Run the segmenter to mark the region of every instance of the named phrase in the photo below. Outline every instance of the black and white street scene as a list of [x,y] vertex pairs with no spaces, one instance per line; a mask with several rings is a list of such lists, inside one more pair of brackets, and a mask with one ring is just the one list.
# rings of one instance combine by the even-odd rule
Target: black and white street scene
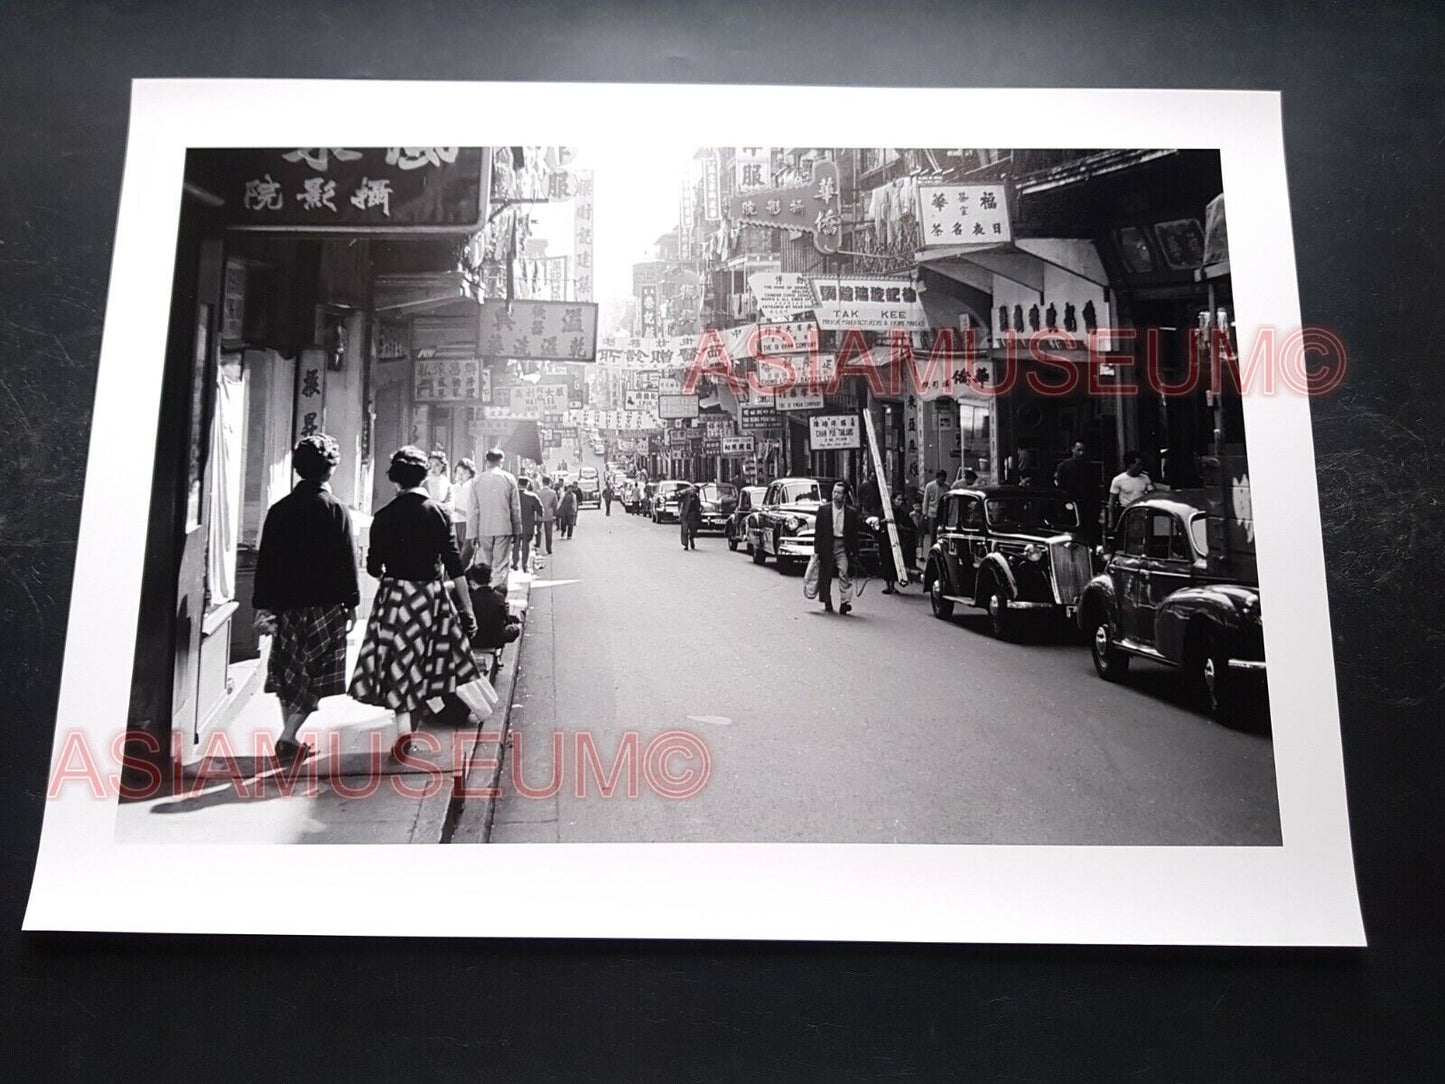
[[838,843],[1279,846],[1281,837],[1220,154],[1211,150],[964,149],[939,147],[535,146],[191,150],[186,159],[116,840],[143,843]]

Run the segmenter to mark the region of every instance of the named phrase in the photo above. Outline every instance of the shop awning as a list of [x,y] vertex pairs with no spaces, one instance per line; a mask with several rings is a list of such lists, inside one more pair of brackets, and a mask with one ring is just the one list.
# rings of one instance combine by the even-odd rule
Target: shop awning
[[1012,242],[984,245],[947,246],[921,250],[916,255],[918,264],[977,289],[990,289],[986,278],[980,279],[980,272],[1006,278],[1037,293],[1043,293],[1046,265],[1052,265],[1100,286],[1109,286],[1109,280],[1092,241],[1076,238],[1021,238]]

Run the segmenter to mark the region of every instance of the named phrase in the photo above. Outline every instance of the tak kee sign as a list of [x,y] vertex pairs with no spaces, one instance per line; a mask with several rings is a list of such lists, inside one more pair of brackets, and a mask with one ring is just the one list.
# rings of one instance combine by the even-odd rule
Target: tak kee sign
[[837,167],[833,162],[819,161],[814,164],[811,181],[803,185],[775,188],[759,188],[740,192],[729,199],[729,216],[732,221],[784,230],[808,232],[812,235],[815,247],[822,254],[832,254],[838,252],[841,224],[841,209]]

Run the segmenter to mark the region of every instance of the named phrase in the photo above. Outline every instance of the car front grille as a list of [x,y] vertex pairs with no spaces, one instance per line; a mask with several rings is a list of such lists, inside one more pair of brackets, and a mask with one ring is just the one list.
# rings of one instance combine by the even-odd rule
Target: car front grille
[[1093,576],[1091,555],[1087,546],[1077,541],[1067,540],[1049,543],[1050,560],[1059,601],[1064,605],[1073,606],[1077,604],[1085,586]]

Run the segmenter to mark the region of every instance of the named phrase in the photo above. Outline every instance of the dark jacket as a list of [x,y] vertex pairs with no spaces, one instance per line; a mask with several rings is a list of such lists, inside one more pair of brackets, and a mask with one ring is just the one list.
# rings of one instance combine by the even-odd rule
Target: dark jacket
[[388,576],[399,579],[425,582],[442,578],[443,567],[449,579],[461,576],[464,570],[449,517],[442,507],[422,493],[406,491],[376,513],[372,523],[366,570],[374,577]]
[[474,582],[468,578],[469,595],[476,624],[476,631],[472,637],[472,645],[479,649],[499,648],[516,639],[520,632],[519,623],[511,617],[505,599],[486,582]]
[[[833,503],[829,501],[818,508],[815,520],[814,551],[821,559],[824,566],[831,570],[834,538],[833,529]],[[859,555],[859,541],[860,517],[858,511],[850,504],[844,504],[844,528],[843,539],[850,562],[857,562]]]
[[536,522],[544,518],[544,510],[541,500],[538,495],[529,488],[520,492],[519,497],[522,534],[531,534],[535,529]]
[[266,515],[256,564],[252,604],[258,610],[276,611],[310,606],[359,605],[358,568],[349,510],[318,482],[300,481],[292,492],[273,505]]
[[698,491],[694,488],[690,488],[681,494],[679,498],[678,512],[679,520],[695,525],[700,525],[702,518],[700,497]]

